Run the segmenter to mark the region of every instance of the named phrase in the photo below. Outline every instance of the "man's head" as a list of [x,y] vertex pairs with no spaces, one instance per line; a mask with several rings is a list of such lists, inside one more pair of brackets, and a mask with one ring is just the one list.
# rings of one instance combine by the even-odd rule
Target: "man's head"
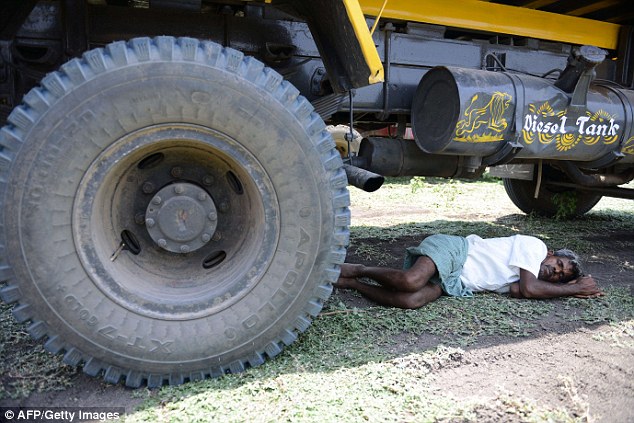
[[561,249],[556,251],[548,251],[546,258],[542,261],[538,277],[541,280],[552,282],[567,282],[571,280],[576,279],[582,275],[582,270],[578,255],[572,251],[567,249]]

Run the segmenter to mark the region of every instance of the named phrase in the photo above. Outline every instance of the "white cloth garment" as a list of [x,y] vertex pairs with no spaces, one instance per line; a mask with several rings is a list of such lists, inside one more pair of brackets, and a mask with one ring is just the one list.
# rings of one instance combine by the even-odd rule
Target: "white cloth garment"
[[468,250],[467,257],[460,276],[462,283],[474,292],[485,291],[494,291],[500,293],[508,293],[510,283],[519,281],[520,269],[523,268],[538,277],[541,263],[547,256],[547,247],[542,241],[534,237],[522,235],[507,237],[483,239],[476,235],[470,235],[466,238],[468,242]]

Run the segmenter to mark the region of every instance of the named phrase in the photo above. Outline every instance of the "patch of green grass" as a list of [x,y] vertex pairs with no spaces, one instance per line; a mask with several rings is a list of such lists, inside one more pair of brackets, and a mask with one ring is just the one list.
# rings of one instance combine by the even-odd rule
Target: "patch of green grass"
[[482,234],[483,237],[504,236],[512,234],[513,230],[509,230],[505,225],[496,224],[495,222],[476,222],[437,220],[438,221],[405,223],[387,227],[367,226],[353,226],[350,231],[352,242],[368,238],[385,241],[393,241],[401,237],[426,235],[440,233],[466,236],[472,233]]
[[566,220],[574,216],[575,212],[577,208],[578,200],[578,193],[574,191],[563,191],[565,192],[557,193],[553,194],[552,200],[557,209],[554,218],[557,220]]
[[[310,339],[302,341],[310,349],[329,348],[324,340],[333,339],[328,334],[334,331],[330,326],[335,326],[338,334],[334,348],[341,342],[361,345],[372,342],[372,348],[364,347],[365,354],[375,347],[378,355],[398,335],[404,335],[413,342],[423,333],[437,335],[446,345],[470,345],[477,341],[479,337],[494,335],[501,336],[522,337],[530,335],[535,327],[534,321],[552,313],[553,303],[542,301],[518,300],[494,294],[478,294],[471,298],[443,297],[417,310],[404,310],[382,307],[372,307],[360,310],[354,309],[346,313],[344,304],[328,305],[324,311],[325,316],[318,320],[314,330],[319,341],[314,345],[310,345]],[[322,324],[321,320],[329,320],[328,324]]]
[[62,363],[61,356],[55,356],[45,351],[41,343],[32,339],[25,329],[24,325],[17,323],[11,314],[12,306],[0,303],[0,358],[0,399],[7,398],[17,398],[26,397],[33,392],[44,392],[62,390],[71,385],[73,377],[77,374],[78,370]]
[[389,262],[395,258],[390,254],[386,252],[378,246],[367,243],[360,241],[355,244],[355,253],[364,260],[372,263],[377,266],[387,266]]
[[434,182],[430,184],[427,179],[419,177],[413,177],[409,183],[413,194],[428,187],[434,195],[435,201],[430,201],[429,205],[437,208],[446,207],[450,207],[457,199],[459,195],[464,194],[465,190],[465,185],[464,183],[454,179],[450,179],[440,183]]
[[634,298],[627,289],[623,288],[610,287],[606,289],[606,295],[589,301],[584,299],[568,298],[561,300],[568,311],[562,315],[566,320],[583,322],[588,324],[609,323],[615,323],[624,320],[634,319]]

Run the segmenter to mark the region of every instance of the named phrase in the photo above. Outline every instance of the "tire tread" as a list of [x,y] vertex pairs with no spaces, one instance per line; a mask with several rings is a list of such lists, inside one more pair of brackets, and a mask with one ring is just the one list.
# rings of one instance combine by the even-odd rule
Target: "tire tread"
[[[210,42],[187,37],[158,36],[154,38],[145,37],[135,38],[127,42],[119,41],[85,52],[81,58],[73,59],[61,66],[59,70],[46,75],[39,86],[27,93],[22,104],[13,110],[7,120],[9,124],[0,131],[0,146],[4,149],[0,163],[0,181],[5,181],[11,170],[12,157],[7,150],[18,152],[26,135],[41,116],[61,97],[104,72],[137,63],[155,61],[182,61],[203,63],[241,76],[271,95],[301,123],[314,146],[314,152],[318,157],[328,178],[325,185],[329,191],[335,212],[334,219],[335,229],[332,235],[333,244],[326,260],[321,283],[314,288],[311,299],[296,318],[260,351],[255,351],[225,367],[214,367],[203,372],[160,374],[123,369],[103,362],[99,359],[85,354],[74,346],[65,344],[64,340],[42,321],[38,320],[28,301],[21,300],[20,288],[12,283],[14,272],[6,265],[0,267],[0,280],[10,283],[0,290],[0,297],[6,303],[20,303],[14,307],[13,314],[19,322],[31,321],[28,331],[34,339],[48,338],[44,345],[46,349],[54,353],[64,353],[63,362],[72,366],[83,364],[83,372],[93,377],[102,374],[105,382],[118,383],[123,379],[126,386],[139,387],[145,383],[149,388],[160,387],[166,381],[170,384],[180,384],[188,380],[199,380],[209,376],[218,377],[228,372],[234,373],[263,364],[266,357],[272,358],[280,354],[283,345],[290,346],[310,325],[313,317],[317,316],[332,291],[332,283],[338,279],[339,265],[345,261],[345,251],[349,238],[350,214],[348,208],[350,203],[343,163],[335,147],[335,142],[325,128],[325,124],[309,102],[301,96],[299,90],[275,71],[254,58],[247,57],[240,51]],[[0,243],[4,242],[3,231],[0,235]],[[4,196],[4,190],[0,190],[0,195]]]

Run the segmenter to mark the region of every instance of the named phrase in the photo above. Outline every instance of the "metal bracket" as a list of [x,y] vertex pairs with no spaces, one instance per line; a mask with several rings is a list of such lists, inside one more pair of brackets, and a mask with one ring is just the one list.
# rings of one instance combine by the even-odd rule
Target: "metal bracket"
[[348,154],[347,161],[351,161],[352,156],[351,151],[351,142],[354,138],[354,130],[353,125],[354,121],[353,98],[353,90],[349,90],[349,133],[345,133],[345,139],[347,143],[347,150]]
[[522,150],[523,146],[520,141],[523,115],[523,108],[520,113],[519,109],[524,107],[524,98],[525,100],[524,86],[517,76],[507,73],[504,74],[511,80],[516,94],[514,115],[515,117],[513,124],[514,128],[515,139],[506,143],[494,153],[488,156],[482,158],[482,166],[488,166],[505,164],[509,162]]
[[597,169],[604,168],[610,166],[614,164],[625,156],[623,153],[616,151],[610,151],[605,155],[597,159],[587,163],[583,162],[576,162],[577,166],[584,169]]
[[499,165],[505,164],[509,162],[522,150],[523,146],[519,142],[515,141],[511,141],[506,143],[499,149],[494,153],[488,156],[482,158],[482,165],[486,166]]

